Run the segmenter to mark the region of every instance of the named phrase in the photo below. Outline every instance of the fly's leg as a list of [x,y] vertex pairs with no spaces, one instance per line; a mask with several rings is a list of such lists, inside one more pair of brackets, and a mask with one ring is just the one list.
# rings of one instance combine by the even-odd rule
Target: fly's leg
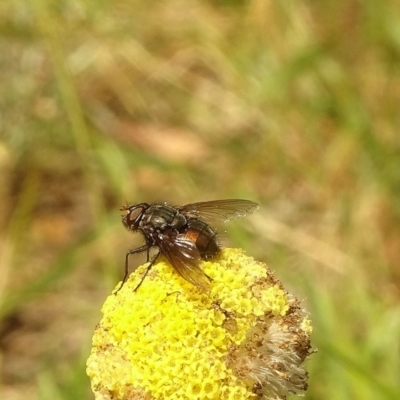
[[[149,254],[150,248],[151,246],[147,244],[144,245],[134,249],[129,250],[126,254],[125,261],[125,270],[124,277],[122,281],[121,285],[118,289],[114,294],[116,295],[122,288],[126,281],[129,275],[129,271],[128,260],[130,255],[137,254],[146,251],[147,253],[147,261],[149,261]],[[142,282],[140,282],[139,287],[141,283]],[[135,292],[137,289],[136,287]]]
[[158,258],[160,256],[161,252],[158,252],[154,257],[149,265],[146,270],[141,279],[141,280],[134,290],[134,292],[136,292],[142,284],[149,271],[150,271],[152,267]]

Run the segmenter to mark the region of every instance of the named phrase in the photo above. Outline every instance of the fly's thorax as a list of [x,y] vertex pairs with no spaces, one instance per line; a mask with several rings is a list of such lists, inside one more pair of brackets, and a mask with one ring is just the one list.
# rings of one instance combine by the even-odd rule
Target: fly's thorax
[[187,221],[184,215],[180,214],[178,210],[165,204],[156,204],[149,207],[144,214],[141,220],[140,226],[143,231],[151,233],[151,232],[162,231],[165,229],[170,228],[178,229],[185,225]]

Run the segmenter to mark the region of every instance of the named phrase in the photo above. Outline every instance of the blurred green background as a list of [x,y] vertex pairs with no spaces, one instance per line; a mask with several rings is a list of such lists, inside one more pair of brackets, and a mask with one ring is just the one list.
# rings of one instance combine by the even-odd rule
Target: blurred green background
[[245,198],[260,202],[260,212],[227,227],[230,244],[242,248],[261,261],[267,262],[290,291],[303,300],[314,322],[313,344],[320,351],[307,362],[310,378],[306,399],[400,400],[400,1],[358,1],[224,0],[96,1],[4,0],[0,3],[0,308],[1,383],[1,400],[38,399],[42,400],[93,399],[84,369],[95,324],[99,321],[102,302],[123,275],[125,251],[141,243],[141,238],[126,231],[121,224],[119,207],[127,202],[167,200],[175,204],[222,198]]

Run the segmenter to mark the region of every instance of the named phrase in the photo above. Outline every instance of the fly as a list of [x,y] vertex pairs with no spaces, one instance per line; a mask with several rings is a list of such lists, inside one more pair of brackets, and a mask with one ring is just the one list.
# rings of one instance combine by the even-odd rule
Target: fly
[[146,244],[128,251],[125,258],[125,274],[121,285],[118,291],[122,288],[129,275],[128,260],[130,255],[146,252],[148,263],[150,259],[150,249],[154,247],[158,249],[157,253],[152,259],[135,291],[140,287],[149,271],[161,254],[164,255],[179,275],[192,284],[198,286],[208,286],[210,279],[200,267],[201,260],[207,260],[216,256],[220,251],[216,230],[210,224],[229,221],[238,218],[244,217],[258,209],[258,205],[254,202],[247,200],[231,199],[192,203],[179,207],[172,206],[166,203],[159,203],[151,204],[145,203],[123,206],[120,211],[126,212],[122,219],[123,224],[130,230],[134,232],[140,232],[144,238]]

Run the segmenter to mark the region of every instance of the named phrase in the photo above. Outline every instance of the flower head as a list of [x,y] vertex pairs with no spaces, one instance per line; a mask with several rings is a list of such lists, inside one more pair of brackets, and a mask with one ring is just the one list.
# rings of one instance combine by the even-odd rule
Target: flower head
[[139,290],[134,291],[147,265],[139,267],[117,294],[108,296],[102,310],[104,316],[94,332],[92,353],[88,360],[87,370],[97,400],[172,399],[180,400],[211,399],[219,400],[270,399],[285,399],[287,394],[305,392],[307,385],[307,374],[302,365],[304,360],[310,353],[310,322],[296,299],[288,294],[264,264],[256,262],[238,249],[224,249],[217,258],[202,263],[202,268],[212,280],[209,289],[193,286],[178,275],[168,263],[161,261],[154,265]]

